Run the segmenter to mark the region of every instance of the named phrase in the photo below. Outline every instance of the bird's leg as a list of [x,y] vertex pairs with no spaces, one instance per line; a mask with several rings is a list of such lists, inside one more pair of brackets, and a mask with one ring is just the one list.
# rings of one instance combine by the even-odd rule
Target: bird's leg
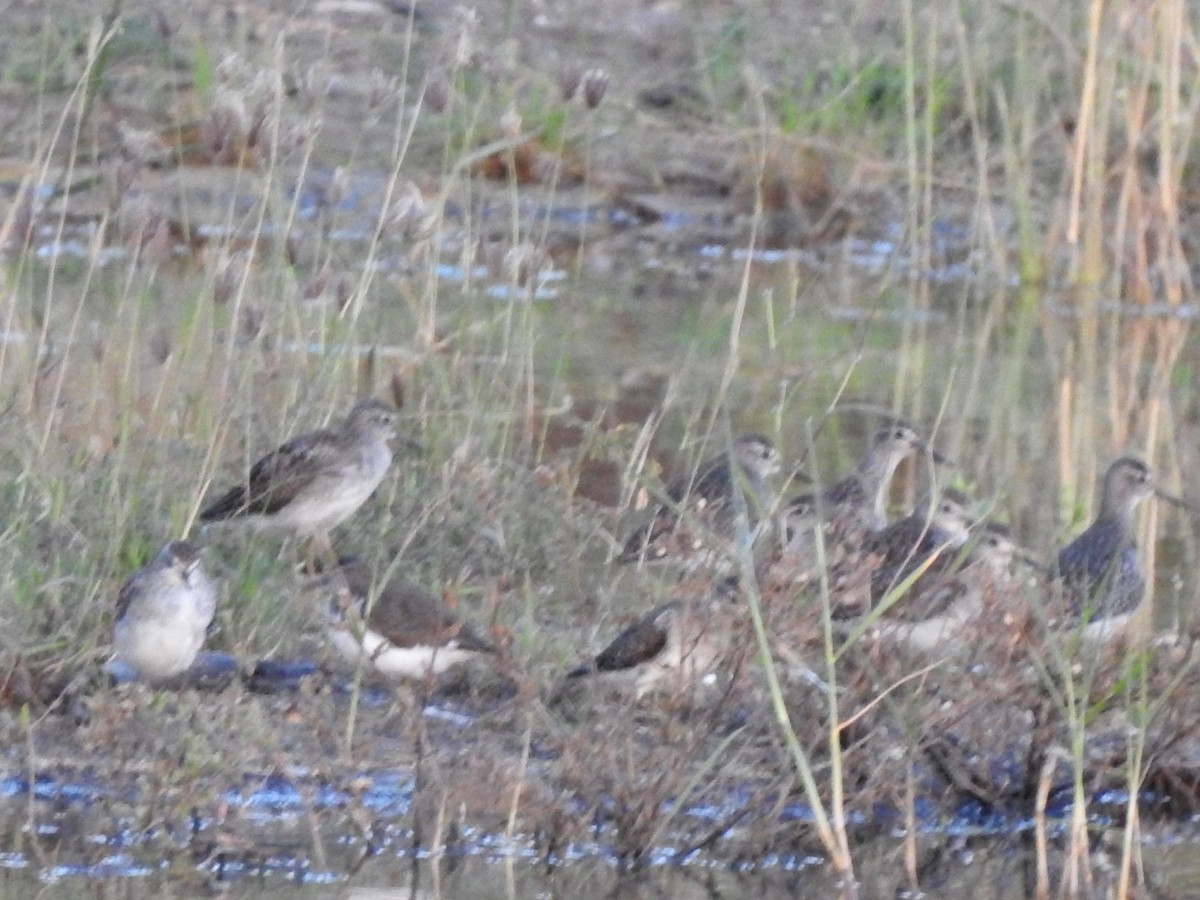
[[334,571],[340,563],[338,555],[327,532],[318,532],[307,539],[303,545],[302,552],[305,568],[311,572]]

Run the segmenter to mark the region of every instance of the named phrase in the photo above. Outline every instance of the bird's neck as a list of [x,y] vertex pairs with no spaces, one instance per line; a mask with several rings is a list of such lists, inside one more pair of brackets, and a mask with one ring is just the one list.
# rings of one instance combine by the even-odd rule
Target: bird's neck
[[886,513],[887,492],[896,469],[900,462],[900,457],[895,454],[880,455],[872,453],[864,457],[859,466],[859,480],[873,512],[882,519]]
[[1097,520],[1111,522],[1124,538],[1132,538],[1135,530],[1136,503],[1127,502],[1122,504],[1113,503],[1105,501],[1102,505]]
[[738,461],[736,465],[756,499],[766,502],[771,502],[765,479],[757,467]]

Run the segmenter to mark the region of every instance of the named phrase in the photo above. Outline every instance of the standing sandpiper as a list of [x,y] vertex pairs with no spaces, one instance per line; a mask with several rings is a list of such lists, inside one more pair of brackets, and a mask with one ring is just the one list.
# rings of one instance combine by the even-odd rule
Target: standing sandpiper
[[828,521],[836,517],[852,517],[868,532],[875,532],[885,528],[888,492],[896,469],[905,458],[919,451],[929,451],[936,462],[946,462],[941,455],[929,449],[914,429],[903,422],[890,422],[876,431],[867,452],[860,461],[855,472],[825,490],[819,498],[808,494],[790,502],[786,514],[790,522],[797,524],[805,517],[815,522],[818,513]]
[[462,620],[438,598],[419,585],[400,577],[379,585],[372,567],[359,559],[342,559],[337,568],[320,576],[317,585],[331,590],[328,631],[332,643],[343,656],[354,664],[368,664],[387,677],[416,679],[437,675],[453,666],[484,655],[496,654],[499,650],[470,623]]
[[959,570],[934,580],[928,587],[914,592],[915,596],[903,598],[889,613],[889,620],[879,630],[880,636],[897,638],[911,649],[919,652],[954,651],[963,632],[983,615],[985,609],[1012,591],[1011,567],[1015,559],[1034,564],[1014,543],[1007,528],[994,523],[988,523]]
[[726,541],[733,536],[737,513],[736,490],[743,488],[751,526],[773,504],[773,495],[767,480],[780,469],[780,455],[769,440],[760,434],[738,436],[729,452],[712,458],[701,464],[694,477],[674,478],[666,488],[667,502],[656,507],[650,520],[631,533],[616,560],[623,563],[671,559],[698,568],[721,569],[729,564],[721,548],[709,545],[713,535]]
[[1112,463],[1104,476],[1100,509],[1095,521],[1058,554],[1057,575],[1063,582],[1071,617],[1092,622],[1106,622],[1110,628],[1120,628],[1140,604],[1145,591],[1145,579],[1139,564],[1135,536],[1135,510],[1140,503],[1154,495],[1177,505],[1186,505],[1181,500],[1156,489],[1148,464],[1134,457],[1120,457]]
[[250,469],[247,481],[230,489],[200,512],[200,521],[243,520],[256,528],[290,532],[302,537],[324,536],[353,513],[369,498],[384,478],[393,458],[388,442],[395,434],[396,410],[380,401],[368,398],[356,403],[339,429],[323,429],[296,437],[257,461]]
[[929,448],[912,427],[900,421],[890,421],[874,432],[867,452],[860,461],[855,472],[816,495],[810,494],[794,498],[783,513],[783,544],[768,570],[768,581],[780,584],[810,582],[818,576],[816,530],[822,528],[826,562],[832,582],[861,581],[857,574],[864,548],[872,537],[886,527],[886,509],[889,490],[896,469],[904,459],[918,451],[929,452],[936,463],[947,462],[942,456]]
[[869,550],[882,556],[882,562],[872,578],[872,594],[875,599],[881,598],[915,572],[925,566],[927,571],[935,567],[940,571],[951,562],[954,552],[967,543],[973,520],[968,510],[969,501],[961,492],[954,489],[945,489],[938,495],[932,494],[909,515],[887,527],[869,541]]
[[139,677],[149,681],[163,680],[187,671],[197,657],[215,613],[218,589],[202,567],[199,547],[188,541],[176,541],[166,545],[152,562],[135,572],[123,586],[118,595],[113,641],[117,656],[136,670]]
[[571,683],[588,676],[603,676],[622,684],[638,698],[652,692],[678,694],[695,685],[707,683],[728,660],[732,645],[733,623],[728,596],[720,588],[713,597],[679,599],[660,605],[630,625],[590,661],[568,672],[556,694],[560,698]]

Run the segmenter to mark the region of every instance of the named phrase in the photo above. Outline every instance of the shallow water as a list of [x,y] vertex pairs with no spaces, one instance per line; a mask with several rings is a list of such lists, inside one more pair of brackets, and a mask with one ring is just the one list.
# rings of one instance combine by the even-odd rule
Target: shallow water
[[[537,896],[587,899],[607,897],[836,897],[839,885],[821,855],[779,848],[743,854],[688,848],[669,838],[648,850],[632,872],[615,849],[619,838],[605,816],[598,813],[590,839],[558,847],[547,862],[538,835],[481,829],[468,823],[435,825],[416,810],[417,785],[411,767],[351,769],[335,777],[324,759],[274,772],[207,779],[195,786],[190,810],[174,799],[161,809],[145,776],[160,765],[150,756],[147,771],[97,773],[47,767],[33,781],[13,767],[0,782],[0,883],[14,896],[116,896],[133,897],[186,896],[203,886],[229,896],[373,897],[369,889],[401,890],[391,896],[508,898]],[[919,797],[915,801],[917,836],[911,847],[922,887],[929,895],[952,898],[1032,896],[1039,865],[1033,822],[1019,811],[1006,816],[966,802],[952,813]],[[863,814],[851,814],[849,825],[867,838],[855,842],[856,875],[863,897],[892,896],[904,889],[905,819],[899,811],[879,803],[869,823]],[[1180,897],[1200,881],[1196,823],[1177,819],[1149,824],[1161,800],[1148,793],[1139,799],[1145,821],[1140,854],[1154,886]],[[1104,896],[1114,883],[1126,795],[1110,792],[1092,798],[1089,871]],[[690,802],[677,812],[678,833],[738,821],[738,810],[747,806],[752,813],[728,832],[733,841],[762,815],[762,796],[735,787],[723,801]],[[476,740],[480,719],[452,702],[426,705],[423,715],[452,753],[456,738],[477,753],[495,752]],[[1046,871],[1053,884],[1062,876],[1070,803],[1070,781],[1050,793]],[[810,823],[812,814],[800,803],[776,808],[779,823]],[[555,757],[534,750],[527,773],[532,782]],[[387,696],[363,694],[364,711],[387,705]],[[279,679],[311,666],[279,666]]]
[[[297,815],[299,796],[266,782],[250,794],[234,791],[230,796],[261,812],[261,829],[251,846],[230,838],[215,840],[200,822],[194,835],[175,835],[178,853],[164,861],[140,852],[136,834],[92,831],[84,827],[39,827],[37,852],[10,851],[0,856],[0,888],[6,896],[73,897],[182,897],[217,891],[228,898],[295,897],[383,900],[406,898],[478,898],[482,900],[536,897],[596,900],[609,897],[650,898],[827,898],[841,896],[840,883],[817,858],[785,858],[770,854],[753,861],[753,871],[697,853],[682,861],[654,862],[636,872],[624,872],[606,860],[582,853],[550,869],[531,858],[519,839],[463,833],[454,845],[434,852],[412,850],[412,833],[402,830],[378,837],[365,857],[362,837],[315,832]],[[963,832],[951,836],[924,832],[912,848],[924,895],[948,899],[1034,897],[1041,863],[1030,834],[1002,836]],[[1193,838],[1177,831],[1144,844],[1140,853],[1149,884],[1167,896],[1190,896],[1200,885],[1200,861]],[[900,863],[906,848],[896,836],[859,844],[855,856],[859,897],[908,896],[907,881]],[[1118,835],[1093,832],[1089,872],[1093,896],[1109,896],[1117,881]],[[1059,885],[1064,876],[1063,842],[1052,834],[1044,855],[1047,885]],[[3,820],[12,846],[32,844],[27,835],[19,836],[20,810],[3,803]],[[60,796],[57,802],[63,822],[71,821],[65,809],[81,801]]]

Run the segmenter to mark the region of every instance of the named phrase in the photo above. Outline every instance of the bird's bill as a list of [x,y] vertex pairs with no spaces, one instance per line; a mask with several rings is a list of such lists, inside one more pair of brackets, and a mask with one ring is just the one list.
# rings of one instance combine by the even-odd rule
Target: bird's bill
[[953,461],[935,449],[927,446],[926,448],[933,460],[936,464],[954,467]]
[[425,451],[424,445],[414,439],[401,435],[397,435],[394,439],[401,447],[414,453],[419,455],[423,455]]
[[1159,499],[1163,500],[1174,506],[1191,511],[1195,511],[1196,507],[1191,503],[1181,498],[1171,494],[1159,488],[1155,488],[1154,492],[1154,496]]
[[1040,559],[1030,552],[1020,547],[1014,547],[1013,558],[1018,561],[1023,563],[1036,571],[1044,573],[1052,572],[1054,567],[1048,566]]

